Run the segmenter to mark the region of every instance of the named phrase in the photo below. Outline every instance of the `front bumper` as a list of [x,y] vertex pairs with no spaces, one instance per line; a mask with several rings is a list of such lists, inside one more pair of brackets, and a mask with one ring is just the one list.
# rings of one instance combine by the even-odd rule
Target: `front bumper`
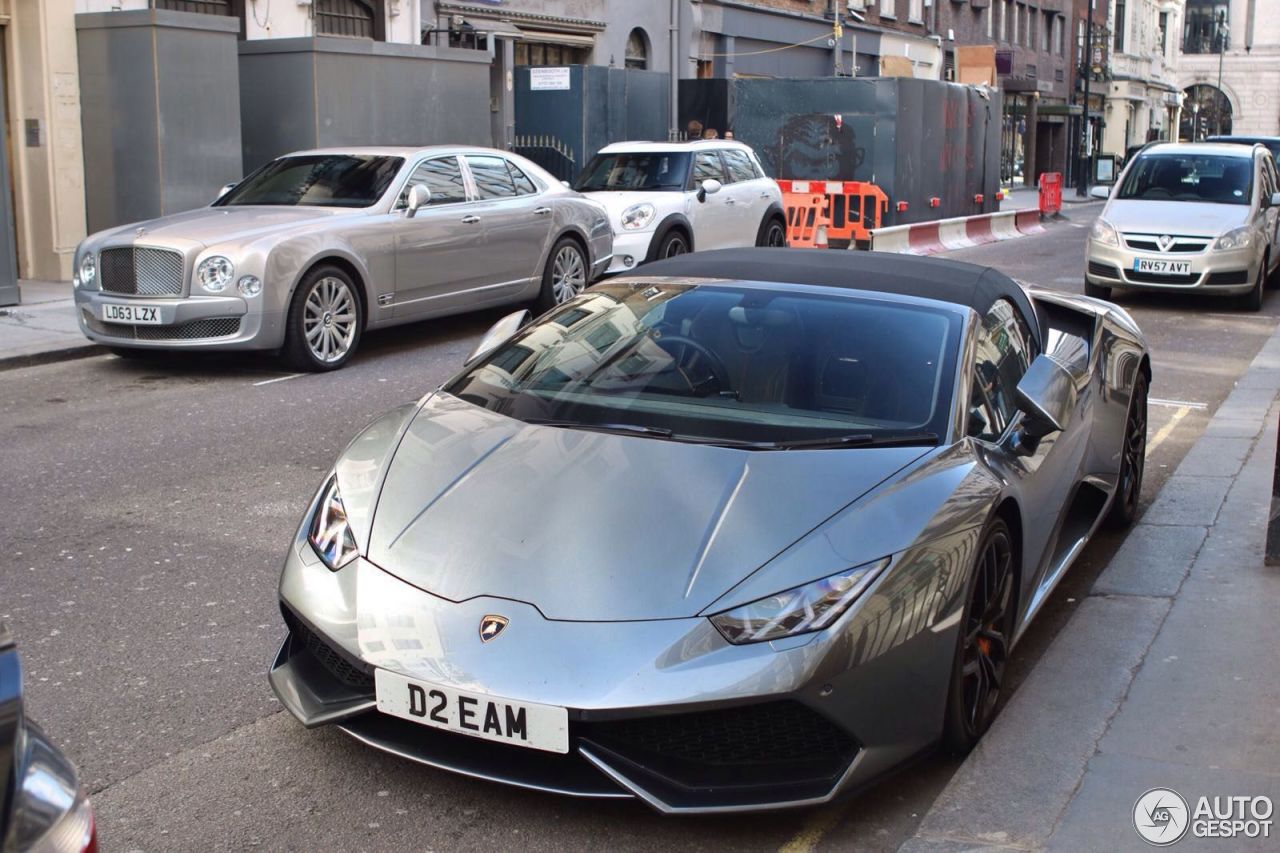
[[[1230,251],[1209,251],[1183,254],[1176,253],[1162,254],[1132,250],[1124,246],[1109,246],[1089,239],[1087,251],[1086,279],[1091,283],[1102,287],[1171,291],[1193,291],[1226,295],[1247,293],[1252,289],[1262,260],[1253,247]],[[1135,272],[1135,263],[1139,258],[1190,262],[1190,275],[1167,275]]]
[[[110,346],[163,349],[238,350],[276,349],[283,343],[283,319],[278,312],[262,312],[259,298],[252,300],[234,296],[140,297],[76,289],[75,296],[78,323],[82,332],[92,341]],[[161,321],[159,325],[148,325],[103,321],[103,306],[110,304],[157,308]]]
[[613,258],[606,272],[611,275],[625,273],[633,270],[647,260],[651,245],[655,234],[653,230],[645,231],[624,231],[620,233],[615,233],[613,244]]
[[[954,636],[926,631],[855,668],[854,631],[838,629],[770,644],[731,646],[702,618],[620,623],[571,623],[546,620],[530,605],[492,597],[452,603],[418,590],[362,559],[332,573],[297,541],[281,578],[281,603],[290,632],[268,675],[280,701],[306,726],[333,724],[371,746],[418,762],[480,778],[580,797],[639,798],[661,812],[716,812],[815,805],[862,786],[929,747],[940,729],[946,677],[929,678],[919,660],[950,659],[930,644],[953,648]],[[433,684],[569,709],[570,752],[563,756],[480,740],[403,721],[376,711],[372,674],[380,667]],[[511,620],[504,634],[490,645],[479,641],[479,620],[495,612]]]

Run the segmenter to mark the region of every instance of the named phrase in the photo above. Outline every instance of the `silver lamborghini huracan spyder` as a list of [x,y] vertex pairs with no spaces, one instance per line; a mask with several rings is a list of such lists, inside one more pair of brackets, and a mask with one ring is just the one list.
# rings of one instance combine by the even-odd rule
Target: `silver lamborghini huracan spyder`
[[851,792],[938,744],[963,753],[980,738],[998,711],[1009,651],[1098,527],[1132,522],[1142,482],[1150,365],[1144,337],[1125,311],[1103,301],[1026,289],[995,270],[948,261],[866,253],[752,249],[685,255],[596,286],[531,323],[523,311],[496,324],[457,376],[419,401],[382,416],[354,439],[321,485],[289,550],[278,594],[289,632],[269,675],[283,704],[308,727],[331,723],[369,745],[428,765],[520,786],[587,797],[635,797],[664,812],[706,812],[811,805]]

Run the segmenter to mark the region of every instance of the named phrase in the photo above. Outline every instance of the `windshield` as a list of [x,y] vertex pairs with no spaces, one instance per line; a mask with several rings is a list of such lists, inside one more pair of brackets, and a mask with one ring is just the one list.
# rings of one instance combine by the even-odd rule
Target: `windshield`
[[1140,155],[1125,177],[1117,199],[1167,200],[1247,205],[1251,203],[1252,158],[1217,155],[1164,154]]
[[689,152],[662,152],[658,153],[628,153],[600,154],[592,159],[579,177],[574,189],[581,192],[596,191],[682,191],[685,187],[689,169],[690,156]]
[[524,330],[447,385],[444,390],[468,402],[526,422],[587,429],[602,428],[671,439],[745,446],[766,443],[855,445],[902,439],[931,445],[947,432],[961,314],[955,312],[845,295],[832,296],[750,287],[625,281],[597,286]]
[[360,208],[375,205],[388,188],[404,161],[398,157],[351,155],[304,155],[280,158],[263,166],[215,202],[215,206],[259,205]]

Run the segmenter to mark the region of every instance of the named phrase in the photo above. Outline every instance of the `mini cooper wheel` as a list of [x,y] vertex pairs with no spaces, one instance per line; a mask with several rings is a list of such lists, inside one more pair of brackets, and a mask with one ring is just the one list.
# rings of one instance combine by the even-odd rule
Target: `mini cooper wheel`
[[336,266],[324,265],[314,269],[306,275],[295,291],[287,317],[286,337],[283,352],[286,361],[295,368],[306,371],[326,371],[338,369],[347,362],[358,346],[364,322],[363,309],[353,281],[346,272]]
[[945,746],[954,753],[963,755],[969,752],[991,725],[1004,697],[1003,683],[1014,623],[1014,549],[1008,527],[1002,519],[996,518],[987,527],[980,542],[961,624],[948,700],[944,737]]
[[1118,476],[1116,493],[1106,519],[1107,525],[1114,528],[1122,528],[1130,526],[1136,518],[1144,474],[1147,437],[1148,396],[1146,376],[1140,372],[1134,385],[1126,422],[1124,441],[1121,453],[1121,466]]
[[581,246],[573,239],[566,237],[557,242],[550,253],[543,277],[542,287],[537,302],[537,310],[542,313],[566,302],[580,294],[588,285],[589,268],[587,260]]
[[690,253],[690,245],[687,237],[680,230],[671,229],[664,234],[655,253],[655,259],[664,259]]
[[787,246],[785,227],[781,219],[773,218],[766,223],[759,236],[757,242],[757,246],[779,248]]

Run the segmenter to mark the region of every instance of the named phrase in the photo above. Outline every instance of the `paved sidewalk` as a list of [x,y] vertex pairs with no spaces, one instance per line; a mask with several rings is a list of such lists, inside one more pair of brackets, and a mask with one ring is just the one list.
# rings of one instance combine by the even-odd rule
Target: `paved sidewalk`
[[[1193,816],[1200,797],[1265,796],[1280,804],[1280,676],[1274,659],[1280,646],[1280,571],[1263,565],[1275,465],[1280,377],[1280,330],[1267,343],[1073,616],[982,741],[938,798],[903,851],[1026,850],[1150,850],[1134,828],[1136,800],[1152,788],[1170,788],[1184,798]],[[1280,844],[1280,815],[1276,813],[1269,838],[1193,838],[1195,826],[1176,844],[1178,850],[1276,849]],[[1188,818],[1175,809],[1174,821]]]
[[19,282],[22,304],[0,308],[0,368],[23,365],[39,360],[57,360],[93,354],[102,350],[87,339],[78,328],[72,296],[72,285],[68,282],[24,281]]
[[[1039,209],[1039,190],[1033,187],[1018,187],[1011,189],[1005,188],[1006,197],[1000,204],[1000,210],[1020,210]],[[1080,198],[1076,194],[1076,188],[1072,187],[1063,187],[1063,195],[1062,199],[1064,207],[1081,204],[1102,203],[1102,200],[1089,197]]]

